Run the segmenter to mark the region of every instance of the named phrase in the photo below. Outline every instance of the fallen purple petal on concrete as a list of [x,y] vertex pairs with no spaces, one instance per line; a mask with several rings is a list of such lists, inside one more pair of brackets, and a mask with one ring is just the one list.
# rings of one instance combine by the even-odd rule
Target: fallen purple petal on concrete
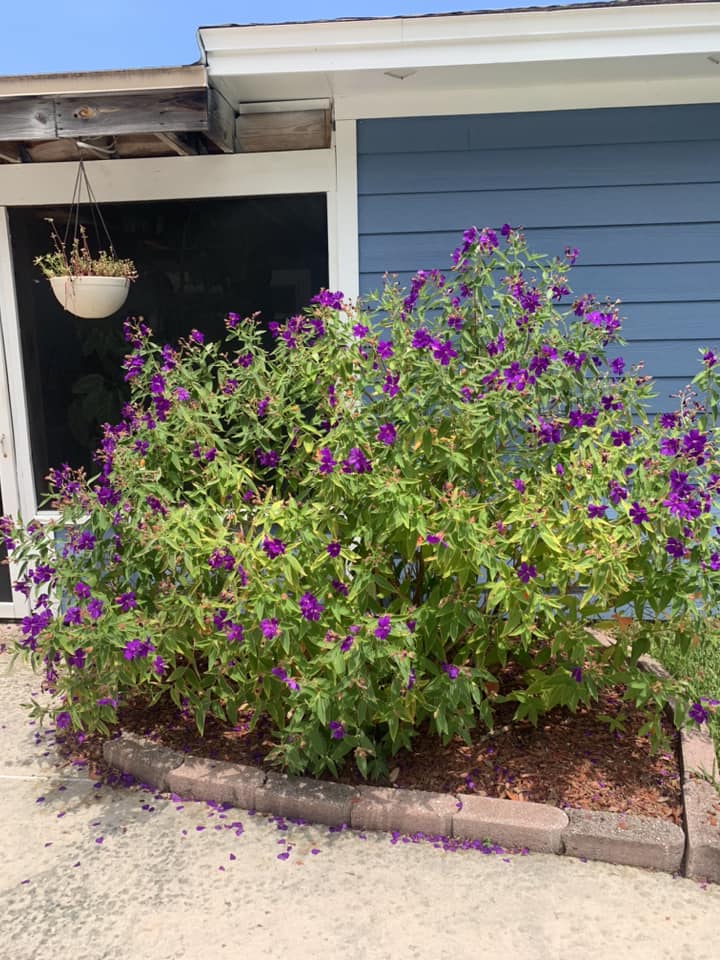
[[104,836],[100,836],[95,839],[95,843],[98,844],[102,844],[104,840]]
[[43,796],[36,798],[36,803],[41,803],[45,801],[45,797]]
[[322,851],[318,850],[320,849],[314,848],[309,852],[313,855],[317,855]]
[[229,855],[229,860],[233,861],[237,859],[235,854],[231,853]]
[[286,851],[277,855],[277,859],[282,860],[287,860],[290,855],[290,851]]

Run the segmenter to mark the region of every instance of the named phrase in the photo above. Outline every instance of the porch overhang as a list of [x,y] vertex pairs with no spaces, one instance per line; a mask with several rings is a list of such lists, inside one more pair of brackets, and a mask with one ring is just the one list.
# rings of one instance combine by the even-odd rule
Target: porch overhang
[[235,149],[235,113],[219,92],[209,85],[205,66],[198,64],[172,68],[0,78],[0,161],[7,163],[27,163],[87,159],[230,153]]

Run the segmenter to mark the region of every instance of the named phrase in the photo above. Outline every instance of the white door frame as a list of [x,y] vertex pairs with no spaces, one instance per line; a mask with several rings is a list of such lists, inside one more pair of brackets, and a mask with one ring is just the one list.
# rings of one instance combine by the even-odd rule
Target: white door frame
[[[288,152],[93,161],[88,170],[98,202],[116,202],[325,193],[327,197],[328,272],[330,289],[342,289],[347,296],[356,298],[358,289],[355,121],[344,121],[330,149]],[[18,312],[7,207],[69,204],[77,168],[76,163],[0,164],[0,380],[0,434],[5,434],[9,456],[4,458],[0,444],[0,480],[5,513],[22,516],[23,520],[49,518],[47,513],[39,512],[35,489]],[[0,617],[24,615],[27,609],[24,597],[18,596],[14,604],[0,604]]]

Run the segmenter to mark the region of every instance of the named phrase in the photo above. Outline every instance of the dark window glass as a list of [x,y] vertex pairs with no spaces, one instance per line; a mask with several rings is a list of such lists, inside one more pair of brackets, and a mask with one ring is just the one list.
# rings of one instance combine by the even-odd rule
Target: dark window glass
[[[122,319],[127,315],[143,316],[161,342],[173,342],[196,327],[212,340],[224,336],[223,318],[229,310],[244,315],[260,310],[263,324],[299,311],[328,279],[326,196],[318,195],[105,204],[101,209],[118,256],[134,259],[139,273],[125,305],[115,316],[101,320],[78,319],[64,312],[32,260],[50,249],[48,217],[52,217],[63,235],[69,208],[15,208],[9,211],[36,487],[39,496],[47,490],[45,478],[50,467],[66,462],[94,473],[91,458],[103,421],[115,422],[126,394],[120,365],[127,348],[121,336]],[[97,240],[89,211],[83,210],[81,220],[87,227],[93,251]]]

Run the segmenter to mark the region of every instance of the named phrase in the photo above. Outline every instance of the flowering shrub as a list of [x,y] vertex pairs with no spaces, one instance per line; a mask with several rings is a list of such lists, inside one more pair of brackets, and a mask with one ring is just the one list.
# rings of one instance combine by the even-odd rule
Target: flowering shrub
[[[176,346],[159,346],[141,321],[125,324],[131,351],[123,364],[131,395],[118,425],[106,425],[97,458],[99,473],[90,483],[67,467],[53,471],[51,483],[59,520],[21,529],[5,518],[3,533],[23,571],[19,587],[33,598],[32,612],[23,623],[21,645],[60,699],[52,711],[57,726],[107,732],[123,699],[139,690],[193,712],[201,732],[208,713],[234,724],[240,709],[271,718],[277,762],[292,772],[334,770],[350,753],[364,775],[377,776],[420,727],[467,739],[478,723],[490,727],[497,702],[516,702],[516,717],[532,719],[561,704],[574,709],[608,684],[623,684],[626,698],[647,711],[647,733],[659,735],[659,710],[672,692],[681,723],[689,706],[682,687],[642,673],[634,665],[649,643],[641,626],[631,641],[605,648],[585,629],[595,619],[632,608],[640,621],[648,613],[672,623],[679,645],[702,642],[720,582],[720,541],[714,515],[720,481],[716,460],[717,365],[714,354],[705,351],[695,387],[710,399],[705,410],[690,390],[681,396],[678,411],[650,419],[646,411],[652,384],[611,353],[619,342],[618,306],[570,295],[568,276],[576,251],[557,261],[530,254],[519,230],[467,230],[447,274],[419,271],[406,291],[392,280],[360,309],[344,302],[341,294],[323,290],[305,314],[271,326],[276,347],[266,354],[255,318],[227,317],[227,344],[206,343],[198,330]],[[499,673],[508,662],[517,665],[518,687],[501,687]]]

